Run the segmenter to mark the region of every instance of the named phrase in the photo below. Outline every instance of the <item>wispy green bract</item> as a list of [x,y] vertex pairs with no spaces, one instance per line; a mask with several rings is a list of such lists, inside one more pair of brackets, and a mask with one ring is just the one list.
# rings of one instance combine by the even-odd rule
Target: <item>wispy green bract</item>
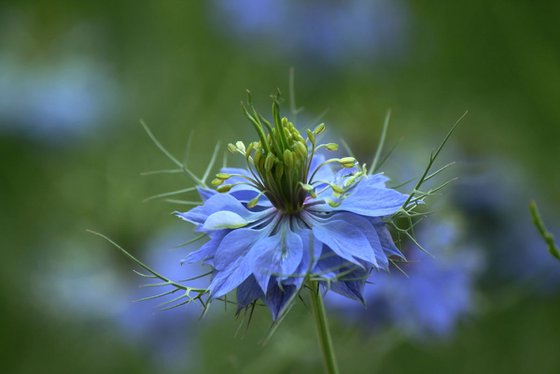
[[143,287],[165,287],[170,288],[164,292],[137,300],[135,301],[145,301],[179,293],[179,296],[160,305],[162,310],[169,310],[194,301],[200,301],[204,307],[206,305],[201,297],[209,292],[206,289],[191,287],[181,284],[190,280],[176,281],[170,279],[154,270],[139,260],[115,242],[103,234],[90,230],[85,230],[104,239],[116,247],[126,256],[143,269],[148,272],[147,274],[134,270],[136,274],[151,281],[151,283],[146,283]]

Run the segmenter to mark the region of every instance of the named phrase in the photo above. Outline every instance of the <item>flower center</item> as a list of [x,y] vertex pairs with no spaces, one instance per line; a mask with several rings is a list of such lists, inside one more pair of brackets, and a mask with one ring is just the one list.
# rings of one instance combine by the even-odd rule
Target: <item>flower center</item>
[[[316,144],[316,137],[325,131],[325,124],[320,124],[313,130],[307,130],[305,139],[298,129],[285,117],[280,117],[279,103],[280,97],[279,93],[273,96],[272,110],[273,122],[269,121],[257,112],[253,106],[249,94],[247,105],[243,105],[243,110],[258,134],[260,140],[249,143],[247,147],[240,140],[235,144],[229,144],[227,149],[234,153],[241,153],[245,158],[251,177],[237,175],[246,181],[234,184],[224,184],[222,183],[234,175],[219,173],[212,183],[217,186],[218,192],[227,192],[237,184],[247,184],[259,190],[259,194],[247,204],[249,208],[254,207],[261,196],[265,195],[276,208],[283,213],[291,215],[296,214],[303,209],[305,201],[308,196],[316,197],[320,193],[316,189],[320,187],[322,192],[330,188],[336,195],[342,195],[349,186],[347,182],[340,186],[330,181],[314,180],[317,172],[321,167],[334,163],[344,168],[356,168],[357,162],[353,157],[335,158],[324,161],[311,170],[313,157],[317,150],[324,148],[330,151],[336,151],[338,147],[337,143]],[[363,174],[363,170],[359,170],[351,174],[355,177]]]

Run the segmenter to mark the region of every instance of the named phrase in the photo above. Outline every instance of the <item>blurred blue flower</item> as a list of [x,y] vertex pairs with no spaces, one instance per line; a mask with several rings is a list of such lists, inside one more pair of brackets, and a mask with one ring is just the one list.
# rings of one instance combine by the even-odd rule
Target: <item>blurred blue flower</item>
[[529,202],[538,191],[531,190],[527,182],[529,178],[517,167],[506,162],[498,160],[484,162],[476,176],[458,185],[454,197],[455,203],[469,218],[469,229],[479,246],[487,250],[493,271],[488,276],[490,285],[503,287],[512,284],[521,285],[541,294],[557,292],[560,287],[560,269],[556,260],[549,255],[543,242],[532,222],[527,207]]
[[115,111],[118,96],[116,84],[102,68],[91,61],[83,59],[68,59],[52,65],[26,65],[16,59],[0,58],[0,121],[3,130],[23,133],[31,137],[44,141],[59,141],[89,133],[101,124]]
[[362,1],[358,0],[342,1],[303,1],[245,0],[239,1],[215,0],[214,16],[218,25],[245,42],[259,41],[274,48],[269,48],[280,55],[287,54],[298,56],[304,60],[311,59],[315,67],[321,63],[340,64],[355,58],[375,59],[381,56],[398,54],[404,47],[408,17],[406,6],[402,1],[386,0]]
[[[55,243],[34,280],[35,299],[42,303],[42,310],[55,318],[59,318],[77,323],[94,322],[99,329],[112,331],[117,339],[144,352],[157,366],[172,370],[183,368],[188,364],[190,369],[196,366],[198,332],[203,323],[212,323],[212,319],[207,318],[202,323],[199,318],[202,309],[196,305],[189,305],[165,311],[158,311],[158,304],[166,301],[165,299],[137,302],[131,301],[152,295],[150,288],[138,288],[136,283],[127,282],[119,275],[119,271],[109,250],[105,251],[84,247],[83,239],[70,239]],[[184,254],[184,250],[175,247],[190,238],[182,232],[167,230],[145,244],[148,260],[178,280],[198,276],[209,271],[200,265],[180,265],[180,259]],[[208,284],[203,278],[190,282],[203,287]],[[175,296],[169,295],[168,300]]]
[[[159,306],[166,307],[161,304],[171,300],[177,295],[169,295],[165,298],[131,303],[116,317],[115,321],[125,337],[129,339],[130,344],[137,345],[144,349],[158,363],[158,367],[164,366],[169,369],[186,367],[187,363],[192,370],[197,363],[196,358],[198,332],[202,323],[199,319],[202,309],[196,305],[188,305],[166,310],[158,310]],[[184,250],[176,247],[188,239],[184,233],[176,231],[166,231],[146,244],[147,251],[147,261],[159,269],[165,274],[178,280],[196,277],[208,272],[208,268],[195,264],[181,265],[180,260],[184,255]],[[133,299],[140,299],[154,295],[150,287],[144,288],[140,287],[135,293]],[[190,281],[191,284],[206,288],[207,282],[204,277]]]
[[14,133],[47,143],[66,144],[76,144],[67,140],[91,135],[113,116],[122,106],[122,99],[119,86],[106,63],[101,61],[93,46],[85,52],[80,48],[84,45],[95,45],[96,31],[95,25],[78,23],[56,37],[49,36],[49,43],[41,43],[41,35],[32,35],[36,27],[33,19],[16,11],[0,16],[0,32],[3,37],[3,42],[0,46],[0,131]]
[[399,264],[400,270],[393,266],[391,273],[381,274],[373,273],[364,295],[368,308],[359,308],[348,303],[342,298],[332,295],[327,299],[328,305],[350,320],[367,322],[371,328],[378,328],[388,325],[393,325],[409,336],[422,339],[430,337],[447,337],[453,332],[458,321],[474,309],[473,295],[476,276],[483,266],[481,252],[475,248],[467,248],[460,244],[457,223],[451,220],[447,220],[435,223],[423,224],[416,232],[418,241],[428,249],[429,255],[411,244],[407,254],[408,263]]
[[50,250],[41,252],[50,254],[38,262],[42,265],[33,272],[33,284],[36,295],[34,299],[42,303],[42,310],[56,318],[70,318],[74,321],[92,320],[108,322],[117,316],[126,307],[125,302],[128,290],[111,260],[110,251],[101,252],[82,243],[81,239],[74,237],[65,237],[45,246]]
[[247,163],[247,169],[224,168],[213,182],[217,189],[198,188],[204,204],[184,213],[177,213],[179,217],[194,224],[197,230],[207,235],[210,240],[186,258],[186,262],[203,262],[214,267],[214,276],[209,288],[210,298],[220,298],[236,288],[239,308],[245,308],[260,298],[268,305],[275,320],[281,316],[295,298],[306,280],[320,281],[324,287],[352,299],[362,301],[365,281],[372,269],[388,269],[390,256],[403,257],[395,246],[383,219],[399,211],[408,197],[385,186],[388,178],[380,174],[371,175],[351,157],[326,159],[323,150],[335,150],[339,147],[333,143],[318,145],[315,138],[323,133],[324,125],[317,126],[314,131],[308,130],[306,140],[290,121],[280,117],[278,103],[274,101],[274,124],[266,135],[263,120],[251,106],[246,113],[257,129],[260,141],[251,143],[247,148],[241,141],[229,146],[230,151],[242,154]]

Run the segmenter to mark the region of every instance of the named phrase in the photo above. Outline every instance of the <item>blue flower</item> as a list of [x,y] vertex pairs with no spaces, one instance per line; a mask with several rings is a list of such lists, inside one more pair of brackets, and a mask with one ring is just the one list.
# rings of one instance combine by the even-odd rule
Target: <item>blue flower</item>
[[13,23],[14,29],[3,30],[3,36],[8,42],[0,45],[0,131],[19,135],[48,144],[72,146],[78,143],[69,140],[91,139],[93,133],[98,133],[103,124],[119,113],[119,108],[124,107],[119,84],[108,68],[93,56],[69,51],[82,50],[66,45],[71,40],[75,40],[78,46],[89,43],[90,39],[85,27],[81,27],[64,34],[61,40],[50,40],[51,49],[57,51],[56,55],[29,59],[29,52],[34,51],[39,57],[44,51],[37,50],[37,45],[29,45],[27,41],[36,39],[29,34],[33,27],[21,19]]
[[272,124],[255,111],[250,103],[244,110],[259,135],[259,140],[246,146],[241,142],[229,145],[228,149],[243,156],[247,164],[246,169],[224,168],[211,183],[218,189],[198,187],[203,204],[177,216],[195,225],[196,230],[208,236],[209,240],[197,250],[188,254],[184,262],[202,262],[213,267],[213,278],[208,288],[210,299],[221,298],[236,289],[239,310],[253,304],[262,299],[270,309],[274,319],[279,318],[289,307],[306,282],[317,281],[325,288],[352,299],[364,302],[363,291],[366,280],[374,269],[387,270],[391,256],[404,258],[394,244],[384,220],[399,211],[409,197],[395,190],[386,187],[387,177],[381,174],[371,174],[352,157],[326,158],[324,152],[338,149],[335,143],[317,144],[317,137],[326,129],[322,123],[313,130],[307,130],[305,139],[288,118],[280,118],[277,96],[273,103],[273,120]]
[[456,323],[474,309],[473,294],[475,279],[483,264],[480,251],[460,245],[457,227],[452,220],[435,224],[421,226],[417,231],[418,240],[428,246],[430,253],[425,253],[415,246],[407,252],[408,263],[401,265],[402,272],[396,269],[390,274],[380,274],[372,276],[365,297],[367,301],[367,309],[354,307],[341,298],[331,295],[328,300],[329,305],[358,321],[366,320],[369,324],[378,327],[382,324],[390,324],[396,326],[406,334],[416,338],[443,337],[450,335],[454,330]]
[[[526,202],[539,193],[532,190],[531,194],[526,186],[530,178],[516,166],[500,160],[486,161],[480,173],[467,184],[459,184],[454,197],[458,207],[470,216],[470,230],[478,244],[487,250],[493,271],[487,274],[489,285],[502,288],[506,285],[516,285],[530,290],[532,294],[551,295],[558,293],[560,286],[560,268],[557,262],[546,250],[546,246],[531,221],[526,205],[518,202]],[[560,232],[555,232],[557,238]],[[544,209],[545,217],[548,212]]]
[[408,8],[401,1],[389,0],[362,1],[358,0],[341,1],[301,1],[245,0],[234,2],[223,0],[216,0],[214,17],[220,28],[227,28],[226,33],[230,36],[235,36],[243,42],[254,44],[260,42],[266,45],[275,45],[271,52],[281,55],[301,57],[303,62],[313,61],[314,70],[321,64],[344,66],[346,62],[358,59],[375,60],[384,57],[397,57],[405,49],[409,20]]

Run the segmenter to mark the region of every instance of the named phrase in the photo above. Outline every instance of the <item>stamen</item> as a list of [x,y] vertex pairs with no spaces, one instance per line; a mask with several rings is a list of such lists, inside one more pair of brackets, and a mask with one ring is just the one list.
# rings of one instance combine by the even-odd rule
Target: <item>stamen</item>
[[326,127],[324,123],[320,123],[313,131],[316,135],[319,135],[323,133]]
[[317,172],[324,166],[328,164],[334,163],[338,163],[339,164],[345,168],[351,168],[355,166],[357,162],[355,158],[353,157],[346,157],[342,158],[333,158],[325,161],[317,166],[317,167],[313,172],[310,178],[309,179],[310,183],[312,182]]
[[339,145],[336,143],[327,143],[325,144],[321,144],[318,146],[317,146],[315,150],[323,149],[324,148],[328,150],[329,151],[336,151],[339,149]]

